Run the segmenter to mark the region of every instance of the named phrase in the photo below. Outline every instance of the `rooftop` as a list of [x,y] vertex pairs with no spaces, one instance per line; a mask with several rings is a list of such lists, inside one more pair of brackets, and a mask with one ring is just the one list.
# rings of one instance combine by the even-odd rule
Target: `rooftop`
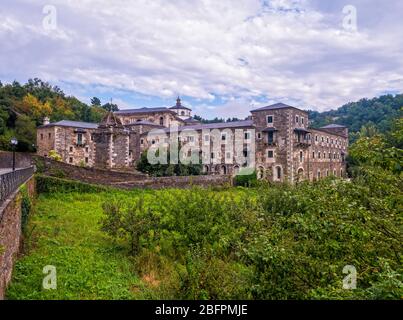
[[297,109],[301,111],[305,112],[305,111],[289,105],[282,103],[276,103],[271,105],[259,108],[249,111],[252,112],[261,111],[270,110],[281,109],[292,108]]
[[346,128],[346,126],[337,124],[331,124],[321,127],[323,129],[327,129],[342,128]]
[[[250,127],[254,127],[253,121],[251,120],[244,120],[240,121],[228,122],[215,123],[203,124],[199,124],[184,126],[177,127],[180,131],[189,130],[193,130],[214,129],[238,128]],[[167,128],[163,130],[166,132],[170,132],[172,128]]]
[[134,109],[130,109],[122,110],[114,112],[115,114],[120,115],[127,114],[144,113],[163,112],[173,112],[173,111],[165,107],[158,107],[150,108],[144,107],[142,108]]
[[170,109],[182,109],[191,111],[191,109],[186,107],[181,104],[181,100],[178,96],[177,100],[176,105],[169,108]]
[[56,122],[45,125],[39,126],[39,128],[43,128],[47,127],[56,126],[70,127],[79,128],[90,129],[94,129],[98,128],[98,124],[97,123],[93,123],[74,121],[66,120],[63,120]]

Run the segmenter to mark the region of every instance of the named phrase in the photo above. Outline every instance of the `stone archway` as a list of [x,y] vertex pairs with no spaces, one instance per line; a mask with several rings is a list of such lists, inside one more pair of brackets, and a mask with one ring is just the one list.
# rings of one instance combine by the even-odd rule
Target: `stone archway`
[[300,182],[304,180],[304,170],[303,168],[299,168],[297,172],[297,182]]
[[224,164],[223,166],[221,166],[220,172],[222,175],[226,175],[227,173],[227,168]]

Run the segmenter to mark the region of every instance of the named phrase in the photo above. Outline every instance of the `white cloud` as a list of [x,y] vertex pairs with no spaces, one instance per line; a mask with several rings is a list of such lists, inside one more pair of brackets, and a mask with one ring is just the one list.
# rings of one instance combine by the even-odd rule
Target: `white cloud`
[[[58,15],[58,29],[52,33],[42,30],[42,9],[45,4],[40,1],[5,0],[5,8],[0,10],[4,18],[0,26],[0,41],[6,45],[0,48],[1,67],[0,76],[7,78],[24,78],[38,76],[50,81],[66,81],[90,87],[101,86],[115,90],[126,90],[145,95],[173,98],[177,93],[205,101],[195,106],[199,114],[218,96],[229,102],[214,109],[218,116],[235,116],[234,109],[242,116],[257,97],[265,97],[269,101],[290,101],[299,106],[323,110],[366,96],[371,97],[386,91],[403,91],[403,62],[399,55],[403,49],[403,43],[400,39],[401,20],[392,10],[388,11],[395,22],[360,24],[357,34],[344,31],[341,26],[343,2],[338,1],[340,8],[329,10],[313,0],[277,0],[273,1],[245,0],[197,0],[193,1],[139,0],[133,1],[81,0],[54,0]],[[369,22],[377,12],[378,4],[366,2],[364,15]],[[359,0],[356,5],[364,6]]]

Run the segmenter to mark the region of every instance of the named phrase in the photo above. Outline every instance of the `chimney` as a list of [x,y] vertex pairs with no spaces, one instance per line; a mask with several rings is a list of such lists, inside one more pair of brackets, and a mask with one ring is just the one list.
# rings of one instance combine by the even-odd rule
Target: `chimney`
[[44,117],[43,120],[43,125],[47,125],[50,124],[50,120],[49,117]]

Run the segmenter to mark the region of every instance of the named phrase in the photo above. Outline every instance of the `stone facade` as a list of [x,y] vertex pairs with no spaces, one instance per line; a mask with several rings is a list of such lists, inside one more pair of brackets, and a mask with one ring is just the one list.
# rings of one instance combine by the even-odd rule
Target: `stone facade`
[[88,166],[95,166],[95,146],[92,135],[96,130],[98,126],[97,124],[93,124],[73,121],[61,121],[59,122],[45,125],[38,128],[37,133],[37,143],[38,155],[47,157],[52,150],[56,151],[61,157],[64,162],[75,165]]
[[[196,156],[201,159],[205,173],[228,175],[237,174],[246,165],[252,164],[259,177],[273,181],[294,183],[303,180],[313,180],[331,175],[344,176],[346,171],[345,160],[348,150],[348,131],[346,127],[338,125],[330,125],[317,129],[309,128],[309,119],[306,111],[280,103],[257,109],[251,111],[251,116],[246,120],[226,123],[200,124],[191,119],[190,109],[183,106],[179,98],[176,105],[170,108],[146,108],[126,110],[108,114],[99,125],[78,123],[67,121],[45,125],[38,128],[38,153],[46,157],[52,149],[62,156],[63,161],[74,165],[82,164],[83,159],[86,166],[109,169],[133,167],[144,151],[163,145],[168,149],[176,145],[180,148],[190,146],[187,155],[181,155],[186,159]],[[77,143],[80,135],[81,143]],[[182,116],[181,111],[187,111]]]

